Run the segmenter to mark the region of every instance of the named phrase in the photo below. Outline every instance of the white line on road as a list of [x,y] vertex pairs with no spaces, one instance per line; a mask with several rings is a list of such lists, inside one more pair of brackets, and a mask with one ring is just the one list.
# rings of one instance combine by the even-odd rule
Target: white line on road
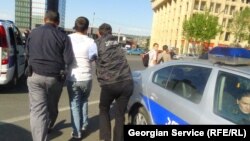
[[[6,120],[2,120],[0,124],[1,125],[5,125],[3,124],[18,122],[24,120],[28,120],[30,118],[29,115],[24,115],[26,116],[21,116],[13,118],[8,119]],[[63,108],[59,108],[59,112],[61,112],[66,111],[70,109],[70,107],[61,107]],[[97,104],[100,102],[98,101],[92,101],[88,103],[90,104],[88,105],[92,105]]]

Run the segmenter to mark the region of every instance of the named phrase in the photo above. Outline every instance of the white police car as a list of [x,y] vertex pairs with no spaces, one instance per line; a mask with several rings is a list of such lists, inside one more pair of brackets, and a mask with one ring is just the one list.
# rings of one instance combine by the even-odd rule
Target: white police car
[[17,81],[24,74],[25,70],[25,50],[23,40],[21,33],[12,21],[4,20],[0,20],[0,61],[1,59],[0,68],[0,85],[10,84],[12,81],[14,85]]
[[[133,71],[134,86],[134,90],[128,104],[128,118],[130,124],[139,125],[155,124],[156,125],[173,125],[196,124],[250,124],[250,53],[248,50],[240,48],[234,48],[216,47],[209,52],[209,60],[178,60],[172,61],[151,67],[141,71]],[[245,95],[245,99],[241,101],[241,96]]]

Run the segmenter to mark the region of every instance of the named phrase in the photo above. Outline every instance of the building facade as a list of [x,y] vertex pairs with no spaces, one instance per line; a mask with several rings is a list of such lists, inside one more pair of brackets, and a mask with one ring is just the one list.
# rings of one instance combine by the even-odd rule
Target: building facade
[[46,11],[46,10],[51,9],[58,10],[58,11],[60,14],[60,27],[64,28],[65,22],[65,20],[66,0],[15,0],[15,21],[16,25],[21,29],[19,30],[32,29],[44,23],[44,15]]
[[152,47],[152,44],[155,42],[159,43],[160,47],[166,44],[172,47],[176,47],[179,51],[178,53],[188,52],[188,48],[190,41],[185,40],[183,34],[183,30],[182,25],[185,20],[189,19],[190,16],[197,12],[205,12],[206,9],[210,10],[210,13],[218,17],[219,23],[222,27],[222,32],[217,35],[215,39],[211,40],[211,43],[207,46],[212,47],[219,45],[229,45],[234,39],[231,33],[227,30],[227,26],[232,22],[231,18],[232,18],[234,12],[241,10],[245,7],[250,5],[250,0],[151,0],[152,7],[153,11],[153,21],[151,35],[150,47]]

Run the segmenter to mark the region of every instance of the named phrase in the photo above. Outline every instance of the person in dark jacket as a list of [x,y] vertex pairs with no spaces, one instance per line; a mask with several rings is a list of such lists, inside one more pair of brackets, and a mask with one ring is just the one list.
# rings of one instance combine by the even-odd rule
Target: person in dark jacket
[[50,128],[52,128],[55,122],[58,115],[58,104],[61,94],[64,82],[64,75],[65,66],[71,66],[74,59],[74,55],[71,43],[69,37],[64,33],[60,31],[57,27],[59,24],[59,13],[52,11],[47,11],[44,20],[45,24],[32,30],[28,37],[26,45],[26,51],[28,62],[28,76],[27,83],[29,92],[30,110],[30,118],[31,130],[33,141],[48,141],[47,134]]
[[134,85],[133,84],[131,70],[125,55],[123,51],[119,46],[119,44],[115,38],[112,34],[112,28],[108,23],[104,23],[99,27],[99,31],[100,37],[96,41],[97,46],[98,50],[98,56],[96,62],[96,69],[97,79],[100,85],[101,89],[100,101],[99,106],[100,114],[100,137],[99,135],[101,141],[111,141],[111,121],[109,113],[111,104],[115,101],[115,125],[113,131],[113,141],[123,141],[124,139],[123,130],[123,126],[125,122],[125,115],[127,104],[129,99],[132,94]]
[[224,116],[232,121],[237,124],[245,124],[249,125],[250,123],[250,92],[244,92],[242,93],[237,93],[236,100],[232,103],[226,105],[225,107],[226,107],[223,111]]

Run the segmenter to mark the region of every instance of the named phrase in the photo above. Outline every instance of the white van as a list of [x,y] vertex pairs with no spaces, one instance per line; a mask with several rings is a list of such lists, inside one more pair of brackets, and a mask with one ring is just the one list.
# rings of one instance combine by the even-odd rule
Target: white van
[[21,33],[17,27],[16,27],[12,21],[6,20],[0,20],[0,61],[1,59],[0,68],[0,85],[12,84],[16,84],[18,80],[19,79],[24,75],[25,69],[25,47]]

